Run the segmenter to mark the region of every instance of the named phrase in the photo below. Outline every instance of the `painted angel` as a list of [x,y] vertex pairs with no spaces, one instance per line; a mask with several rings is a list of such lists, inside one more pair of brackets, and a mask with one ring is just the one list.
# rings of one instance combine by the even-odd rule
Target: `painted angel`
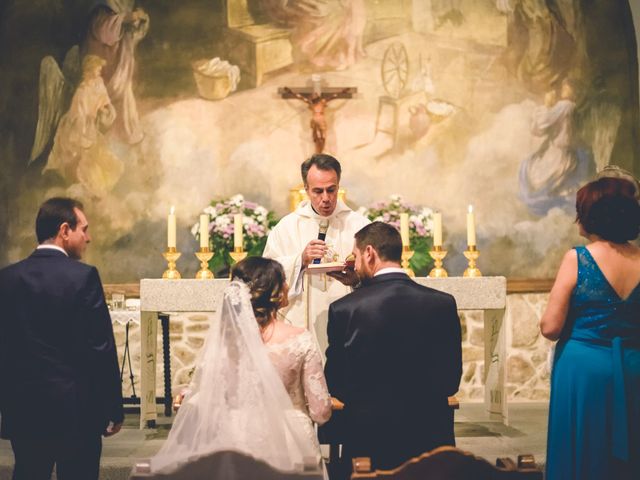
[[[68,109],[60,119],[56,129],[53,146],[43,171],[54,170],[70,184],[79,183],[89,195],[99,198],[103,197],[110,191],[121,176],[124,170],[123,163],[111,152],[103,133],[112,125],[116,117],[116,112],[109,98],[101,73],[106,60],[94,55],[88,55],[83,58],[81,69],[81,79],[74,92]],[[38,157],[47,145],[50,134],[55,127],[55,120],[62,108],[65,90],[69,88],[66,84],[65,78],[52,57],[44,57],[41,67],[40,114],[34,147],[32,154],[32,160]]]
[[135,50],[138,44],[147,34],[150,23],[148,14],[140,8],[134,8],[134,0],[101,0],[90,12],[87,30],[80,47],[81,55],[96,55],[106,60],[102,74],[110,99],[116,110],[117,114],[112,130],[118,138],[129,144],[137,144],[143,139],[144,135],[140,121],[133,89],[133,78],[135,67]]
[[575,93],[573,85],[567,78],[561,83],[560,100],[554,90],[547,92],[544,105],[536,108],[533,115],[531,131],[533,135],[544,138],[541,146],[521,163],[519,174],[520,198],[528,207],[530,211],[538,215],[545,215],[552,207],[560,207],[569,211],[573,209],[576,190],[594,173],[592,152],[583,145],[576,132],[574,115],[576,107]]

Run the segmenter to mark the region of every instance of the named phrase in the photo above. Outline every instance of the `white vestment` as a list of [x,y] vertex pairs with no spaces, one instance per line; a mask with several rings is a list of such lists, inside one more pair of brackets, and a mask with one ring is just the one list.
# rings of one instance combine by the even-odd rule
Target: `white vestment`
[[[349,208],[339,199],[332,216],[322,217],[314,211],[309,201],[303,201],[295,211],[282,218],[270,233],[263,255],[276,260],[283,265],[290,289],[289,294],[290,305],[282,311],[286,319],[294,325],[309,328],[314,335],[323,353],[327,345],[326,330],[329,304],[347,294],[352,290],[340,282],[324,274],[305,275],[309,280],[304,282],[305,272],[302,268],[302,252],[310,241],[318,238],[319,224],[322,218],[328,218],[329,224],[325,241],[332,251],[336,253],[339,261],[343,261],[353,250],[355,233],[370,222],[367,218]],[[309,311],[305,308],[307,303],[308,298]]]

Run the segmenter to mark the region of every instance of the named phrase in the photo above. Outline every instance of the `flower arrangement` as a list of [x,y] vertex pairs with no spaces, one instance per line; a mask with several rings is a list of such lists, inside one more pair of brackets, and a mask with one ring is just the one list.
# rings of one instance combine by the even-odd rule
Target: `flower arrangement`
[[[254,202],[246,201],[241,193],[226,199],[214,200],[202,211],[210,217],[209,229],[209,246],[215,254],[209,262],[209,269],[217,276],[226,276],[233,261],[228,252],[233,251],[234,243],[234,215],[239,213],[243,214],[243,230],[244,248],[249,256],[257,256],[261,255],[266,244],[268,234],[277,221],[273,212]],[[195,223],[191,229],[192,234],[199,239],[199,223]]]
[[411,247],[414,252],[409,264],[417,276],[427,276],[433,265],[433,260],[428,253],[433,244],[432,232],[433,226],[433,212],[430,208],[416,206],[405,202],[401,195],[391,195],[388,201],[378,201],[368,208],[361,208],[360,212],[372,221],[381,221],[400,229],[400,213],[408,213],[409,219],[409,232]]

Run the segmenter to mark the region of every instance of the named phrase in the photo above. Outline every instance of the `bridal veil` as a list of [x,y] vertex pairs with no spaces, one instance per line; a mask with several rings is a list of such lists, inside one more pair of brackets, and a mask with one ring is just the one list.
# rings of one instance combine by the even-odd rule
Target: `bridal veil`
[[[282,472],[300,473],[302,478],[322,478],[318,452],[305,436],[304,427],[293,413],[293,406],[281,380],[269,359],[251,305],[249,287],[240,281],[232,281],[224,292],[221,311],[212,323],[198,361],[191,386],[178,412],[166,442],[150,463],[151,473],[162,477],[199,462],[207,465],[207,475],[199,478],[213,478],[228,479],[243,478],[247,471],[247,461],[269,466]],[[215,455],[226,451],[227,455]],[[221,461],[210,461],[218,457]]]

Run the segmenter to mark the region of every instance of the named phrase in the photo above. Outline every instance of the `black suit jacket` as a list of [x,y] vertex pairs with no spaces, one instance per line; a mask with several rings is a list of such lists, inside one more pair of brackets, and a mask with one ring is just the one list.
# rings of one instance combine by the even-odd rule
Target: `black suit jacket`
[[1,433],[3,438],[26,437],[59,438],[101,434],[110,421],[119,422],[123,420],[122,396],[117,357],[112,327],[97,269],[69,258],[60,251],[49,249],[40,249],[24,260],[0,270],[0,397]]
[[330,393],[345,403],[344,417],[345,425],[344,449],[348,456],[370,456],[376,468],[394,468],[409,458],[441,445],[454,445],[453,413],[448,404],[448,397],[458,390],[462,370],[461,353],[461,331],[455,300],[451,295],[419,285],[403,273],[388,273],[370,279],[361,288],[331,304],[329,311],[327,360],[325,370]]

